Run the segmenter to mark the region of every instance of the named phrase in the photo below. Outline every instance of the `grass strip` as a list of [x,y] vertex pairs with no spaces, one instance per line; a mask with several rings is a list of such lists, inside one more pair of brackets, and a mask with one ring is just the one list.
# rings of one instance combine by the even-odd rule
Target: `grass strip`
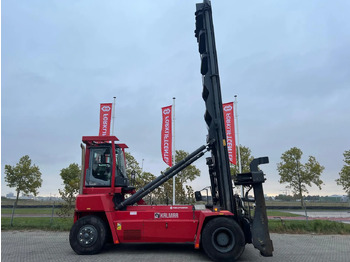
[[300,221],[284,220],[269,220],[268,225],[269,223],[269,231],[272,233],[280,233],[303,234],[314,233],[319,234],[350,234],[350,224],[347,224],[333,221],[321,220]]
[[35,217],[31,218],[27,217],[15,217],[13,221],[13,225],[11,228],[10,224],[11,218],[3,217],[1,219],[1,230],[31,230],[35,229],[39,230],[56,231],[69,231],[73,224],[73,218],[61,218],[57,217],[53,218],[51,224],[51,218],[47,217]]
[[267,214],[268,216],[281,217],[298,217],[303,215],[301,215],[295,214],[287,212],[276,210],[267,210]]
[[[18,214],[52,214],[52,208],[16,208],[15,211],[15,215]],[[12,214],[12,208],[1,208],[1,213],[4,214]],[[55,214],[60,209],[56,208],[55,207],[54,212]]]

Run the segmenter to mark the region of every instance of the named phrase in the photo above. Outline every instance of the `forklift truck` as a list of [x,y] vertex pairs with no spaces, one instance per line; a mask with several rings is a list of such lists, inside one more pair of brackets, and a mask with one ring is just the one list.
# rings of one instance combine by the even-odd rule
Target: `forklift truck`
[[[203,88],[202,96],[205,102],[206,108],[204,118],[208,127],[208,134],[206,144],[200,147],[145,186],[137,191],[130,185],[125,166],[125,150],[128,146],[120,142],[116,136],[84,136],[82,148],[82,176],[79,194],[76,199],[76,205],[74,215],[74,224],[70,232],[69,239],[72,249],[79,255],[100,253],[107,241],[111,240],[114,244],[129,243],[192,243],[195,249],[202,248],[209,258],[215,261],[236,261],[242,254],[246,244],[251,243],[258,249],[263,256],[272,256],[273,246],[269,233],[265,202],[262,185],[265,181],[265,175],[257,166],[268,163],[268,157],[254,159],[250,164],[250,172],[237,175],[233,182],[231,177],[224,124],[220,83],[215,44],[211,5],[210,1],[205,0],[196,5],[195,17],[196,21],[195,37],[197,38],[201,60],[201,69]],[[205,159],[208,166],[211,188],[212,203],[208,205],[147,205],[143,199],[148,194],[204,155],[207,151],[211,155]],[[233,194],[233,183],[247,188],[245,198]],[[247,202],[255,202],[254,215],[252,218]],[[252,188],[254,193],[254,199],[248,199],[248,193]],[[195,194],[196,200],[202,200],[201,194],[198,190]]]

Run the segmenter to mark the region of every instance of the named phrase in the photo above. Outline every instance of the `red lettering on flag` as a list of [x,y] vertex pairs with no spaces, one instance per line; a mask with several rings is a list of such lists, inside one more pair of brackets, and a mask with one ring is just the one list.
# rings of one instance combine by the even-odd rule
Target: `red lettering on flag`
[[111,119],[112,111],[112,103],[102,103],[104,104],[100,104],[100,121],[99,136],[109,136],[110,134]]
[[172,165],[172,106],[162,107],[162,120],[161,141],[161,149],[162,157],[164,161],[167,165],[171,167]]
[[226,136],[226,140],[229,158],[230,163],[234,164],[235,165],[237,164],[236,159],[236,151],[235,138],[234,119],[233,106],[233,102],[229,102],[231,103],[227,103],[223,104],[223,110],[225,126]]

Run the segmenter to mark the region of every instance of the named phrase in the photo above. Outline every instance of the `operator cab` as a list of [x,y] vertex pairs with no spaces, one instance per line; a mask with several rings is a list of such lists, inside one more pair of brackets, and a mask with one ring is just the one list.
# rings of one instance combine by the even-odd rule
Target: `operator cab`
[[[83,141],[87,146],[85,161],[86,165],[85,168],[86,172],[84,184],[85,188],[106,187],[112,187],[112,178],[114,177],[114,186],[116,187],[129,188],[129,181],[127,177],[125,165],[125,154],[124,150],[128,147],[125,144],[113,143],[119,140],[115,137],[83,137]],[[112,175],[115,171],[115,176]]]

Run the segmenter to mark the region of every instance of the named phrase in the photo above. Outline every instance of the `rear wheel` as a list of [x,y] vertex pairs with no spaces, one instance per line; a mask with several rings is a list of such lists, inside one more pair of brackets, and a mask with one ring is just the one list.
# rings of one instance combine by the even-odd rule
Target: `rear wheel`
[[90,215],[91,216],[86,216],[81,218],[75,223],[71,229],[69,238],[72,249],[78,254],[82,255],[87,254],[91,255],[100,252],[106,242],[107,230],[105,222],[99,217]]
[[244,250],[245,246],[245,241],[244,234],[242,230],[238,224],[232,219],[225,217],[219,217],[213,219],[206,224],[202,232],[202,246],[205,252],[212,260],[217,261],[236,261],[240,257]]

